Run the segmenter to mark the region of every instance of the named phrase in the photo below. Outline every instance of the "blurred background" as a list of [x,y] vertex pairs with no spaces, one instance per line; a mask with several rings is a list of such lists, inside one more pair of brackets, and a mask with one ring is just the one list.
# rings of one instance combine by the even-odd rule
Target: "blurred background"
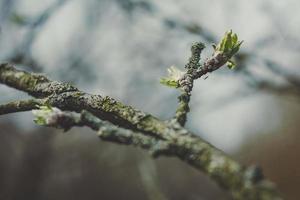
[[[211,43],[217,43],[226,30],[233,29],[244,42],[240,52],[236,57],[237,67],[234,71],[225,67],[196,81],[192,95],[191,110],[186,127],[246,165],[257,164],[262,167],[267,178],[275,182],[286,199],[298,200],[300,196],[300,140],[299,125],[300,113],[300,72],[299,68],[300,56],[300,0],[186,0],[42,0],[0,0],[0,61],[15,63],[19,68],[38,73],[42,73],[53,79],[72,83],[83,90],[92,93],[111,96],[127,104],[150,113],[162,119],[167,119],[173,116],[176,108],[178,91],[159,85],[159,79],[166,74],[167,67],[174,65],[182,69],[190,55],[190,47],[193,42],[201,41],[208,45],[201,58],[209,56],[212,52]],[[203,174],[174,158],[161,158],[154,160],[142,150],[100,141],[93,132],[86,128],[75,128],[66,133],[55,129],[40,127],[34,124],[32,114],[28,112],[0,116],[0,199],[4,200],[101,199],[144,199],[155,200],[178,199],[199,200],[230,199],[229,195]],[[30,98],[25,94],[0,84],[0,100],[2,104],[13,100]]]

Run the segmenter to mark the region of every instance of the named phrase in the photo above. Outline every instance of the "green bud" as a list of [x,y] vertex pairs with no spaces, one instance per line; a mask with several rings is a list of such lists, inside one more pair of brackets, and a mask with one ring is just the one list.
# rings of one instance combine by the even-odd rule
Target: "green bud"
[[238,38],[237,34],[233,33],[231,29],[230,31],[226,32],[220,43],[216,46],[215,51],[220,52],[225,54],[230,58],[236,53],[238,52],[240,47],[243,42],[244,41],[239,41]]

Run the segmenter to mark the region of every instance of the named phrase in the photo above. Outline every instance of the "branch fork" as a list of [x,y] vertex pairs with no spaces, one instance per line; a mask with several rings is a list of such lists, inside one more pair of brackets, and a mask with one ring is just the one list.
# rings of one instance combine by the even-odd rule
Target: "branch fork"
[[186,116],[189,109],[189,103],[194,80],[209,72],[216,70],[226,63],[236,52],[241,44],[232,32],[228,32],[218,47],[215,54],[201,65],[199,64],[200,54],[204,47],[203,43],[197,43],[192,46],[192,55],[185,67],[187,71],[181,72],[174,68],[170,71],[177,76],[161,80],[163,84],[177,88],[181,88],[182,93],[179,97],[179,105],[177,109],[175,118],[165,121],[126,105],[110,97],[104,97],[86,93],[69,84],[53,81],[44,76],[30,73],[20,70],[9,64],[5,63],[0,65],[0,83],[27,93],[34,99],[12,102],[0,106],[0,114],[5,114],[32,110],[36,117],[36,123],[67,130],[75,126],[86,126],[96,131],[99,137],[103,140],[121,144],[137,146],[148,151],[155,157],[163,155],[176,157],[208,175],[221,187],[229,191],[236,200],[281,200],[282,198],[272,183],[264,178],[260,169],[256,167],[246,168],[212,145],[183,127],[186,121]]

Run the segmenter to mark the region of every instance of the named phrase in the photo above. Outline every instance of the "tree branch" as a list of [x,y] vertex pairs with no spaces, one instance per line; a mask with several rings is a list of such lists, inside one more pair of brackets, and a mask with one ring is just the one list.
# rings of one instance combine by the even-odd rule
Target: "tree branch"
[[25,100],[9,102],[10,103],[0,105],[0,115],[6,114],[19,112],[28,111],[35,109],[37,109],[39,105],[43,105],[43,101],[39,99],[28,99],[30,100]]
[[61,111],[60,109],[44,106],[37,110],[33,110],[33,112],[36,117],[35,122],[41,125],[63,129],[66,131],[75,126],[80,126],[78,127],[86,126],[96,131],[98,136],[103,140],[117,143],[127,145],[132,145],[149,151],[152,156],[156,157],[165,153],[170,154],[171,150],[171,145],[166,141],[162,140],[131,130],[118,127],[108,122],[101,120],[89,112],[84,110],[79,113],[72,112],[68,111]]
[[189,105],[191,94],[191,93],[193,86],[194,79],[193,75],[200,66],[199,62],[201,53],[205,46],[203,43],[195,43],[191,48],[192,55],[191,56],[188,63],[187,63],[185,67],[188,71],[180,78],[178,82],[182,90],[182,94],[178,97],[179,103],[178,108],[177,108],[175,117],[178,122],[181,126],[184,126],[186,122],[187,118],[187,114],[190,110]]
[[229,68],[233,68],[235,66],[234,62],[230,60],[239,50],[240,46],[243,41],[238,41],[238,36],[231,31],[226,32],[223,38],[219,44],[213,46],[215,51],[212,56],[204,62],[202,66],[199,63],[200,59],[200,55],[205,46],[204,44],[199,42],[192,45],[191,50],[192,54],[188,62],[185,66],[188,72],[183,72],[173,66],[168,69],[169,77],[162,78],[160,82],[165,85],[172,87],[179,88],[182,90],[182,94],[178,97],[179,101],[178,107],[176,111],[175,118],[180,125],[183,126],[185,125],[187,117],[187,113],[189,112],[189,103],[194,80],[195,80],[208,73],[214,71],[218,69],[222,66],[226,64]]
[[[231,158],[210,144],[179,125],[178,123],[162,121],[151,115],[135,109],[111,98],[98,95],[87,94],[68,84],[52,81],[42,75],[34,74],[19,70],[8,64],[0,64],[0,82],[7,85],[28,93],[34,97],[41,98],[45,101],[45,105],[49,105],[53,107],[57,107],[62,110],[66,110],[78,112],[85,110],[102,119],[132,131],[141,133],[140,136],[145,136],[170,143],[171,147],[164,154],[170,153],[205,173],[225,189],[229,190],[235,199],[254,199],[252,200],[281,199],[278,193],[271,183],[261,177],[259,167],[254,170],[250,170],[242,166]],[[109,133],[106,137],[115,139],[120,137]],[[135,141],[130,136],[130,141]]]

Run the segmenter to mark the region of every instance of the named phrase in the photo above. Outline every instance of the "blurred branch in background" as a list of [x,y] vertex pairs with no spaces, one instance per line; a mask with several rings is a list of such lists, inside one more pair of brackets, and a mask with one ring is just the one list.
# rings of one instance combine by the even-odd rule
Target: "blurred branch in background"
[[138,167],[139,167],[140,175],[149,200],[166,200],[168,199],[161,190],[160,182],[159,179],[159,175],[157,174],[157,170],[155,164],[153,160],[147,157],[143,157],[145,158],[141,160]]
[[[245,78],[249,81],[249,86],[257,88],[259,90],[263,89],[270,92],[291,94],[299,96],[300,78],[290,73],[276,62],[265,57],[254,53],[243,50],[242,52],[238,53],[235,59],[239,67],[235,69],[237,73],[246,74]],[[28,30],[21,43],[8,57],[6,60],[12,63],[25,65],[35,71],[42,71],[42,67],[38,63],[31,55],[31,47],[43,27],[47,22],[62,6],[68,2],[68,0],[59,0],[54,2],[51,6],[43,11],[35,17],[31,18],[15,13],[9,15],[12,22],[24,27]],[[208,43],[214,43],[217,41],[214,33],[207,28],[200,25],[196,22],[185,22],[169,17],[165,17],[161,19],[167,28],[177,30],[183,30],[190,34],[199,36]],[[263,77],[260,77],[252,73],[248,66],[250,60],[259,61],[263,61],[265,67],[278,76],[281,76],[289,82],[289,84],[282,85],[274,84]],[[157,9],[153,3],[149,1],[135,1],[128,0],[124,1],[115,1],[130,15],[138,9],[142,9],[155,15]],[[75,73],[77,70],[72,68],[77,68],[81,71],[83,65],[89,64],[83,60],[83,55],[75,55],[82,52],[77,51],[73,51],[69,56],[71,62],[68,64],[69,68],[65,69],[67,73],[71,72]],[[89,40],[86,39],[80,43],[86,46],[88,52],[93,47],[88,44]],[[2,2],[5,6],[5,10],[7,13],[7,6],[13,8],[14,2],[10,1],[9,3]],[[271,18],[275,17],[270,13]]]
[[24,65],[32,70],[37,71],[42,71],[42,68],[31,54],[32,46],[34,42],[43,28],[43,27],[47,22],[68,0],[56,0],[50,7],[43,11],[38,15],[34,17],[30,18],[22,15],[23,14],[14,13],[9,16],[11,21],[17,25],[27,28],[27,32],[22,40],[21,44],[13,50],[6,60],[12,63]]
[[147,12],[153,12],[154,10],[154,6],[150,1],[144,0],[137,0],[139,1],[131,0],[116,0],[117,3],[130,15],[132,15],[135,10],[136,12],[136,9],[140,9]]

